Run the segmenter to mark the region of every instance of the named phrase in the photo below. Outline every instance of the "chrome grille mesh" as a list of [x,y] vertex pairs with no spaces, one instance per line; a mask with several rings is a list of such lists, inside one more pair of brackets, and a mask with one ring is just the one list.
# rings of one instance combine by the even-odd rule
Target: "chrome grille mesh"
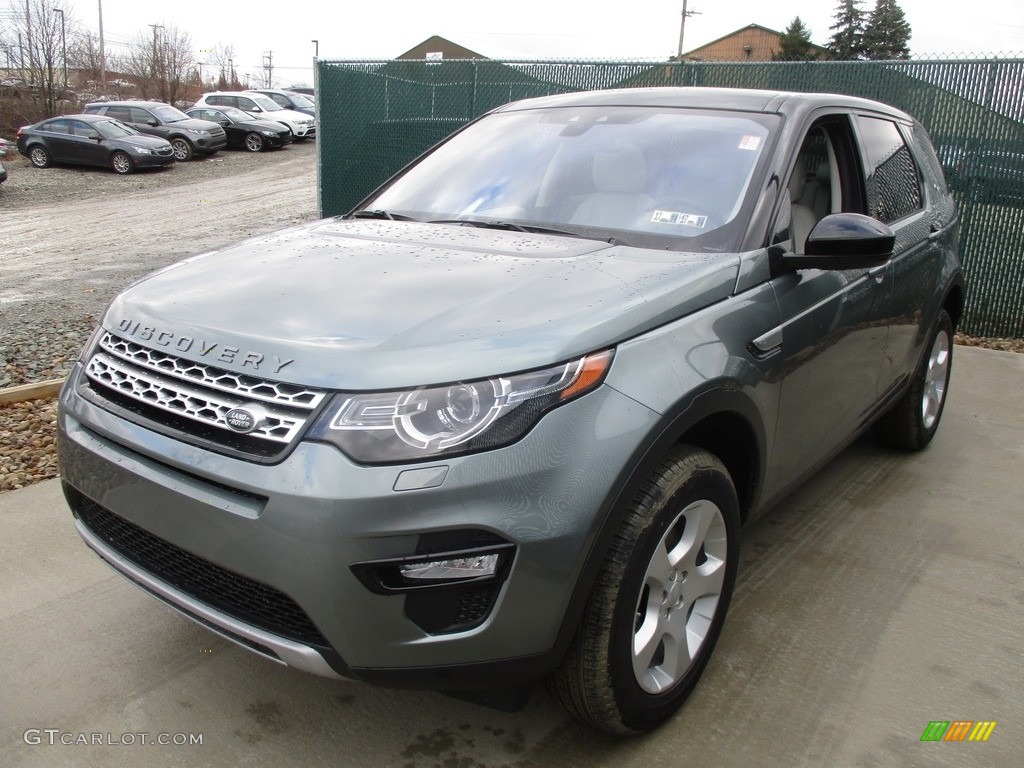
[[244,436],[280,445],[282,449],[296,438],[327,394],[322,391],[230,372],[211,366],[182,359],[161,351],[153,350],[106,332],[102,336],[98,348],[86,364],[85,373],[91,383],[140,405],[144,410],[153,409],[210,428],[224,435],[225,443],[233,444],[239,433],[228,426],[228,416],[232,410],[243,408],[254,416],[255,426]]

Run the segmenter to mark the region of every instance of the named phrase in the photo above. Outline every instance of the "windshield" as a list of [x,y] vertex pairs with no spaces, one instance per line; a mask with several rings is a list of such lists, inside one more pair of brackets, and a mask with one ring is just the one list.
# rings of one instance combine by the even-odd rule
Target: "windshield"
[[745,230],[747,210],[753,206],[750,181],[763,164],[770,131],[778,121],[774,116],[661,108],[611,107],[576,107],[496,113],[476,122],[428,155],[360,208],[384,211],[424,221],[460,219],[486,223],[493,221],[556,229],[648,247],[679,249],[733,250]]
[[119,121],[111,119],[112,120],[100,121],[93,123],[93,127],[105,138],[111,139],[120,138],[124,138],[128,136],[137,136],[141,135],[137,130]]
[[284,109],[267,96],[259,95],[253,95],[251,97],[255,103],[261,107],[265,111],[278,111]]
[[153,114],[166,123],[171,123],[189,119],[188,115],[173,107],[169,106],[161,106],[152,108]]

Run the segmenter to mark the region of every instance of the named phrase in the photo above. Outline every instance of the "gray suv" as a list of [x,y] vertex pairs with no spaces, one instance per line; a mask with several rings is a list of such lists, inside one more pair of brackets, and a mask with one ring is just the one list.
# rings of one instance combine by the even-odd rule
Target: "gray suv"
[[742,528],[867,429],[904,450],[924,449],[938,427],[949,382],[953,335],[963,304],[955,209],[927,134],[909,115],[882,104],[844,96],[668,88],[568,94],[514,103],[492,111],[434,148],[343,217],[327,219],[193,257],[131,286],[115,299],[62,391],[60,407],[61,468],[65,492],[85,543],[128,579],[214,631],[267,658],[319,674],[385,685],[431,688],[509,708],[521,703],[540,679],[578,718],[613,733],[643,732],[670,717],[698,682],[723,626],[736,575]]
[[120,121],[145,134],[163,138],[171,143],[176,162],[185,162],[198,155],[209,155],[227,146],[226,134],[222,126],[214,122],[192,118],[171,105],[150,101],[111,101],[86,104],[85,113],[103,115]]

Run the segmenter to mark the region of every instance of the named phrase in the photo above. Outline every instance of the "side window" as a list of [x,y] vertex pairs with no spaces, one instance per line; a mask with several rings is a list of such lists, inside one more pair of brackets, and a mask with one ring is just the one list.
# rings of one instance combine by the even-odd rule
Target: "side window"
[[72,132],[77,136],[94,139],[99,137],[99,133],[90,125],[84,122],[78,121],[71,121]]
[[818,221],[828,214],[845,210],[843,189],[850,189],[846,180],[850,166],[843,149],[849,142],[839,140],[849,134],[849,123],[843,119],[831,118],[814,123],[802,140],[791,170],[774,230],[773,244],[791,240],[793,252],[803,253],[808,235]]
[[287,108],[290,106],[287,98],[280,94],[267,94],[275,102],[282,107]]
[[237,106],[241,109],[245,111],[251,111],[256,105],[254,101],[250,99],[242,97],[237,97]]
[[153,116],[151,113],[144,109],[136,107],[131,107],[131,122],[142,124],[146,124],[153,120]]
[[911,153],[895,123],[885,119],[860,116],[857,120],[866,160],[866,187],[868,214],[887,224],[902,218],[922,209],[923,203],[919,171]]
[[133,122],[130,108],[125,106],[110,106],[106,112],[106,116],[124,122]]
[[221,96],[211,96],[207,98],[207,103],[212,105],[219,106],[227,105],[228,103],[227,97]]
[[71,132],[69,122],[63,119],[49,121],[41,127],[41,130],[61,134],[70,134]]

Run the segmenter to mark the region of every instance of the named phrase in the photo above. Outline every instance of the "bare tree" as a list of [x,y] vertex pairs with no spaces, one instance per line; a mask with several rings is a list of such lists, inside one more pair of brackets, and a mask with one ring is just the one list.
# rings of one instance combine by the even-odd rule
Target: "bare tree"
[[236,79],[234,73],[234,62],[235,54],[234,47],[228,44],[218,43],[212,48],[202,50],[200,53],[211,73],[211,79],[215,80],[217,90],[231,90]]
[[173,104],[184,98],[186,90],[194,80],[197,63],[192,50],[191,38],[187,33],[172,25],[152,25],[152,34],[140,32],[130,44],[122,64],[123,71],[138,84],[142,98],[154,99]]
[[0,30],[0,52],[10,68],[20,71],[25,86],[19,93],[24,94],[35,109],[27,111],[41,111],[49,115],[56,113],[58,101],[64,89],[65,53],[69,36],[75,34],[75,26],[62,0],[11,0],[8,15],[9,23]]

